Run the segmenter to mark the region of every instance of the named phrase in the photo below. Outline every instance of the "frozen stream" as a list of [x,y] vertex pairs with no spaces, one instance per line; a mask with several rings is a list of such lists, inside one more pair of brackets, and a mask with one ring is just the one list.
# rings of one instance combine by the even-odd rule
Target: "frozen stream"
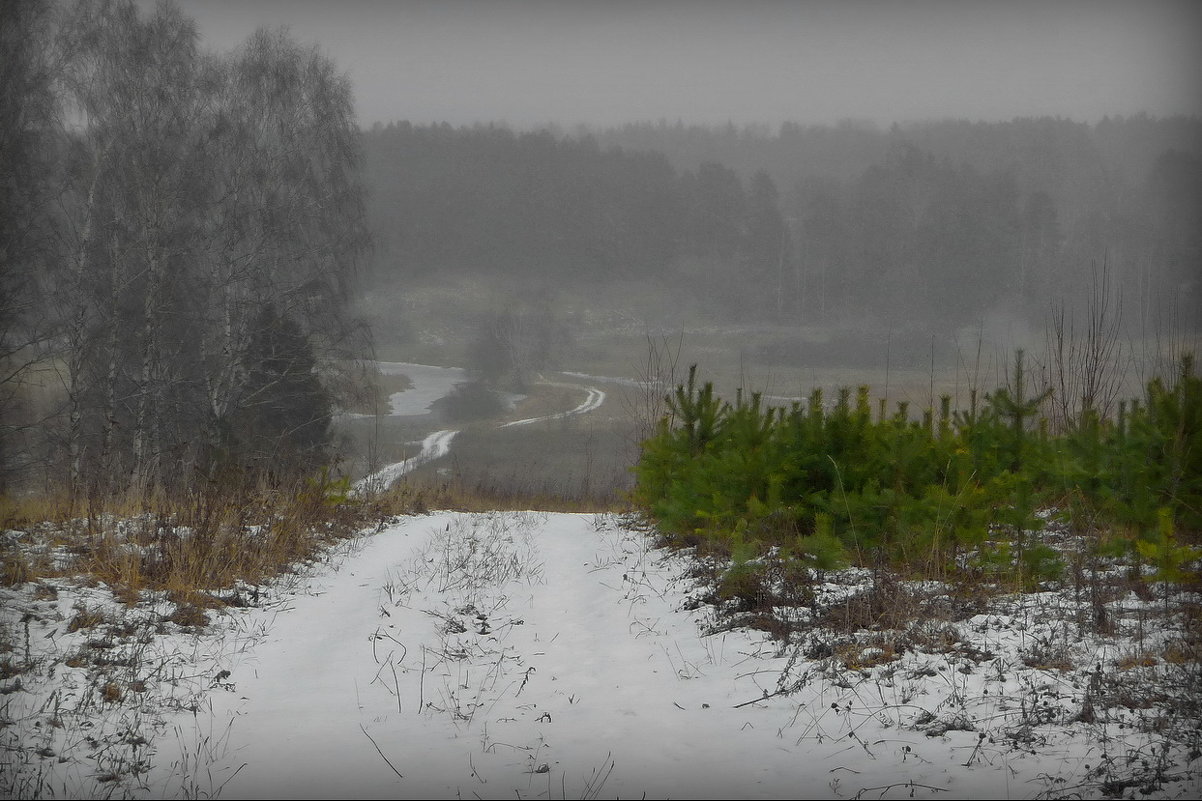
[[421,415],[431,413],[430,405],[450,393],[456,384],[468,380],[467,371],[461,368],[435,366],[401,362],[378,362],[378,368],[383,375],[405,375],[411,380],[411,388],[390,395],[390,416]]

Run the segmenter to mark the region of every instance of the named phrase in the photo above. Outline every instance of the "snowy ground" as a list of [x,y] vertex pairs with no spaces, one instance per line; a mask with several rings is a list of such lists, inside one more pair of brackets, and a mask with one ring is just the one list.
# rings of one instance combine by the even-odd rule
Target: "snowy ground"
[[[1198,797],[1202,756],[1197,717],[1198,665],[1174,650],[1185,624],[1179,615],[1163,616],[1164,601],[1128,595],[1106,599],[1114,633],[1103,638],[1077,630],[1080,608],[1070,591],[979,599],[976,612],[959,620],[937,615],[904,635],[867,629],[850,635],[816,629],[784,646],[755,631],[722,629],[690,573],[688,555],[657,550],[636,526],[611,516],[523,513],[440,513],[397,520],[270,588],[241,588],[201,626],[160,596],[126,609],[104,589],[57,579],[1,591],[5,670],[0,685],[0,792],[10,797],[443,798],[903,798]],[[810,614],[866,589],[866,573],[852,570],[824,575]]]

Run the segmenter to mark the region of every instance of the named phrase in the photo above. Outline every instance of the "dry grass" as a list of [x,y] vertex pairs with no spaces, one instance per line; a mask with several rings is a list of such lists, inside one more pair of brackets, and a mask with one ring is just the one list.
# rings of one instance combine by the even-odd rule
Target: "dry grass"
[[423,513],[434,509],[473,512],[502,511],[525,511],[591,513],[624,511],[627,507],[619,496],[604,499],[586,495],[569,496],[553,491],[542,492],[520,489],[502,482],[489,483],[486,479],[472,485],[459,476],[442,477],[426,474],[401,479],[389,493],[394,499],[389,504],[404,511],[399,513]]
[[19,496],[11,495],[0,496],[0,529],[9,530],[19,530],[34,525],[39,525],[44,523],[61,524],[75,516],[80,504],[74,501],[65,493],[39,493]]
[[626,507],[626,495],[632,485],[627,432],[586,415],[504,429],[481,426],[463,430],[457,437],[449,456],[419,468],[404,481],[427,492],[435,488],[454,503],[448,508],[482,510],[491,509],[557,511],[615,511]]
[[[315,558],[329,545],[354,535],[394,513],[388,498],[360,499],[346,497],[344,485],[310,480],[287,487],[218,491],[172,500],[120,499],[79,509],[58,499],[32,498],[6,501],[4,523],[6,534],[0,545],[0,577],[8,586],[64,576],[88,583],[103,582],[127,605],[136,604],[144,591],[165,591],[187,606],[199,606],[198,597],[241,584],[259,585],[299,563]],[[195,614],[187,625],[202,625]],[[81,616],[79,626],[89,625]]]

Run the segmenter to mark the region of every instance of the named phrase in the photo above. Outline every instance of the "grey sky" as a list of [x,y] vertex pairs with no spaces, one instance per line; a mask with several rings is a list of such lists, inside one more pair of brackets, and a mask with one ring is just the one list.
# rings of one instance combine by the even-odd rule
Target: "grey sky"
[[949,117],[992,120],[1031,115],[1056,115],[1091,122],[1106,114],[1202,114],[1202,2],[1067,0],[1040,2],[948,0],[737,2],[730,0],[651,1],[449,0],[185,0],[179,4],[198,24],[205,43],[220,50],[234,47],[259,25],[288,25],[297,39],[317,42],[354,81],[361,124],[406,119],[416,123],[502,121],[523,128],[554,122],[565,126],[679,119],[687,123],[831,123],[847,118],[880,122]]

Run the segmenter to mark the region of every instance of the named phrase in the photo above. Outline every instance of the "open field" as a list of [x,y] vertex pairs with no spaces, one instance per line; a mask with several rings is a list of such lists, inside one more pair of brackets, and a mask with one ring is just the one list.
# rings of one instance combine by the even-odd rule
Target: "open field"
[[[839,388],[868,386],[873,409],[893,414],[903,402],[914,420],[947,396],[956,410],[1008,383],[1016,350],[1024,349],[1033,394],[1059,377],[1049,337],[1018,318],[997,314],[975,328],[942,333],[894,330],[870,319],[840,326],[753,324],[719,324],[663,286],[631,281],[544,292],[548,305],[542,310],[558,322],[563,333],[551,348],[552,364],[540,373],[516,408],[464,423],[435,413],[420,420],[399,418],[342,426],[355,438],[352,476],[364,475],[369,468],[414,456],[424,435],[437,428],[462,429],[448,457],[421,467],[408,480],[430,486],[452,484],[496,499],[524,493],[576,503],[589,496],[606,508],[631,486],[629,469],[638,458],[638,443],[667,409],[663,400],[697,363],[699,380],[713,383],[717,396],[733,401],[738,391],[762,394],[766,405],[787,407],[821,388],[827,403],[835,402]],[[499,309],[516,308],[530,288],[491,285],[482,280],[441,279],[407,285],[393,294],[382,289],[361,309],[376,327],[381,359],[469,367],[477,322]],[[1140,396],[1147,379],[1171,373],[1177,354],[1197,342],[1197,334],[1136,340],[1119,337],[1099,370],[1115,400]],[[608,397],[600,409],[579,417],[544,423],[519,433],[496,428],[507,421],[562,412],[581,402],[585,385],[603,388]]]
[[[853,319],[825,324],[804,320],[785,325],[768,322],[727,324],[689,303],[670,287],[634,280],[543,291],[548,303],[541,307],[567,332],[553,347],[553,369],[628,379],[645,378],[649,349],[659,350],[662,367],[676,366],[675,377],[681,380],[693,362],[720,395],[733,397],[736,388],[761,392],[779,402],[806,397],[816,386],[831,394],[841,386],[871,385],[873,396],[908,402],[916,413],[929,406],[937,408],[940,395],[950,395],[954,405],[967,405],[970,389],[984,393],[1004,385],[1016,350],[1025,349],[1029,364],[1054,369],[1047,352],[1052,322],[1047,310],[1029,310],[1025,317],[997,312],[968,327],[944,332],[872,319]],[[478,322],[490,313],[519,305],[533,290],[451,278],[406,284],[392,291],[382,289],[359,308],[376,332],[378,358],[468,367],[470,344]],[[1200,346],[1196,322],[1186,321],[1185,332],[1159,331],[1155,320],[1139,324],[1139,334],[1119,334],[1109,367],[1119,380],[1121,397],[1138,394],[1146,380],[1176,362],[1181,350]]]
[[637,432],[619,385],[597,383],[607,389],[606,401],[595,412],[506,427],[507,422],[557,415],[576,406],[586,398],[585,387],[561,382],[532,384],[526,397],[510,409],[491,417],[458,424],[449,421],[437,410],[426,415],[341,419],[337,428],[349,455],[342,468],[355,480],[384,466],[418,455],[423,437],[436,429],[452,425],[460,431],[448,456],[420,467],[403,480],[416,491],[437,492],[443,497],[476,498],[472,505],[487,499],[506,509],[525,502],[538,508],[611,509],[623,503],[626,491],[633,485],[629,468],[637,456]]
[[633,428],[621,417],[598,416],[584,415],[511,428],[476,425],[464,429],[456,439],[450,455],[444,459],[419,468],[407,480],[413,484],[448,484],[467,490],[469,494],[499,499],[529,498],[540,508],[553,500],[585,508],[612,508],[622,503],[624,494],[633,484],[630,468],[637,453],[633,439]]

